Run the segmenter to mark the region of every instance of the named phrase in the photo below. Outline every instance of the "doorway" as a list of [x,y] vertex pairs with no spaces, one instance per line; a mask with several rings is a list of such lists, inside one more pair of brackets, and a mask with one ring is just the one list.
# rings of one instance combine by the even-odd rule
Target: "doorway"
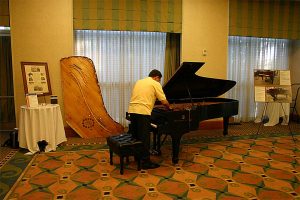
[[13,131],[16,126],[15,108],[14,101],[13,73],[12,64],[11,42],[10,31],[6,29],[2,30],[1,28],[0,33],[0,139],[2,146],[9,136],[9,133]]

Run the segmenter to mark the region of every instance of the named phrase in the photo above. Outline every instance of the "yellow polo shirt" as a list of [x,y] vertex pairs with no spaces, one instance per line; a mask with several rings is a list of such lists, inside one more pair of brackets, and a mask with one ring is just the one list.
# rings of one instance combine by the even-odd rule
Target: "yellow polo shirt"
[[152,110],[154,106],[156,99],[160,100],[158,101],[166,100],[166,97],[163,91],[161,84],[150,77],[148,77],[137,81],[133,89],[129,105],[128,113],[133,113],[147,115],[151,115]]

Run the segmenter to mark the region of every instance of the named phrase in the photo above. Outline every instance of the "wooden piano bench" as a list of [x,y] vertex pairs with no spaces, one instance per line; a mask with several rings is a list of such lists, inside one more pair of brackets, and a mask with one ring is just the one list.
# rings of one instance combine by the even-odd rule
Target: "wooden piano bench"
[[126,161],[129,162],[129,156],[134,156],[137,162],[138,167],[138,171],[141,170],[141,164],[140,160],[141,154],[143,151],[143,143],[140,141],[133,138],[131,134],[127,133],[125,133],[118,135],[114,136],[110,136],[106,138],[107,140],[107,145],[109,146],[110,158],[110,165],[113,165],[113,153],[117,154],[120,158],[120,174],[124,174],[124,157],[126,157]]

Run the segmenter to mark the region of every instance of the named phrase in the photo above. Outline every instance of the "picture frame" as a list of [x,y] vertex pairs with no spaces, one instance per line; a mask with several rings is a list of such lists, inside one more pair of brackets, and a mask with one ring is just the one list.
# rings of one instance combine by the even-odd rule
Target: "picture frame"
[[49,75],[48,67],[47,63],[43,62],[21,62],[21,66],[23,78],[24,88],[25,94],[37,94],[38,96],[45,95],[51,95],[52,93]]

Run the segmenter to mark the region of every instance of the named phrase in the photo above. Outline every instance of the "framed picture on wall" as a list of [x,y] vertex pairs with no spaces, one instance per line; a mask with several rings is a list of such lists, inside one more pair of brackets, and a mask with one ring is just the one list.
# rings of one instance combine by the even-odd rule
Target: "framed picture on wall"
[[47,63],[41,62],[21,62],[21,64],[23,79],[25,94],[49,95],[51,95],[52,94],[49,76],[48,67]]

